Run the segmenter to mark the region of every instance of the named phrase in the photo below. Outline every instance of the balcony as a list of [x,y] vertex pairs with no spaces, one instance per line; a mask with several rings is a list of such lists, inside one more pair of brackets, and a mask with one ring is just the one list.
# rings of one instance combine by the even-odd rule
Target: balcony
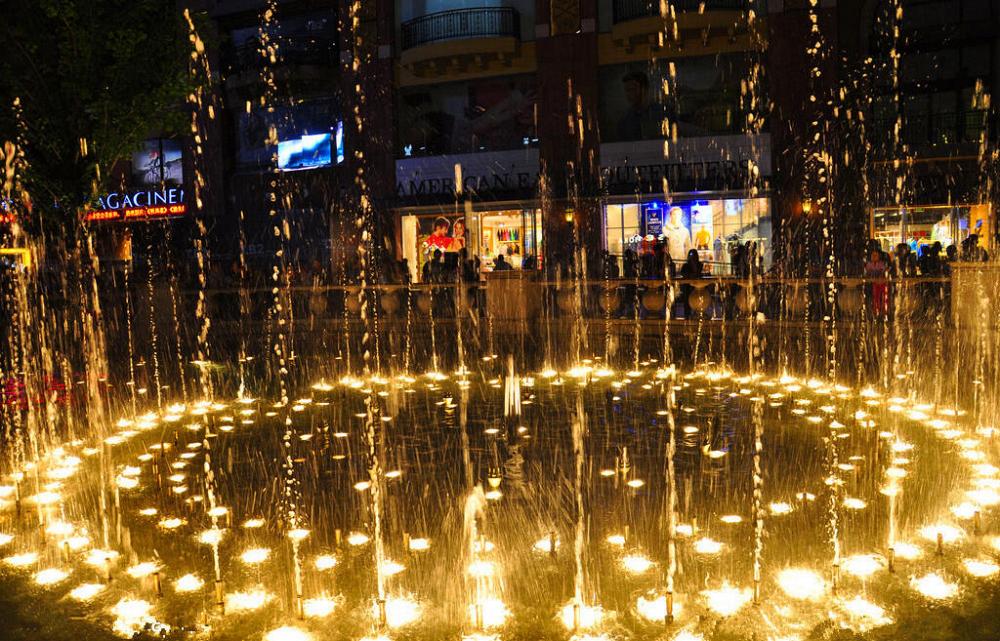
[[401,25],[401,50],[405,51],[414,47],[441,41],[474,38],[519,37],[520,18],[516,10],[509,7],[488,7],[450,10],[426,15],[406,22]]
[[[661,18],[659,0],[613,0],[613,23],[617,25],[624,22],[646,18]],[[750,8],[753,4],[752,0],[672,0],[670,4],[676,12],[727,11],[742,11]]]
[[486,7],[443,11],[422,16],[403,23],[400,34],[400,65],[417,77],[438,76],[449,73],[461,73],[472,68],[485,72],[493,65],[509,66],[520,50],[520,16],[516,9],[509,7]]
[[[751,26],[745,13],[752,7],[759,15],[764,12],[764,0],[670,0],[677,24],[671,18],[668,25],[661,16],[659,0],[613,0],[611,39],[619,49],[627,54],[658,55],[680,55],[684,52],[720,53],[751,50],[763,36],[763,24],[759,19]],[[675,30],[680,39],[664,42],[663,33]],[[602,65],[616,61],[602,60]]]

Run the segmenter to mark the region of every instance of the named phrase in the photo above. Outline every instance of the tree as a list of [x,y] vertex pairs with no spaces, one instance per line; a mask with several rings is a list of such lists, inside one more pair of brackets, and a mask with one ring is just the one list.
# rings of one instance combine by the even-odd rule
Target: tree
[[0,140],[20,140],[26,160],[22,181],[43,216],[57,215],[64,226],[76,220],[78,211],[93,199],[93,186],[106,187],[114,164],[129,157],[151,133],[176,133],[188,131],[191,119],[183,103],[198,81],[187,70],[192,51],[181,6],[171,0],[4,0],[0,25],[0,40],[4,45],[0,61]]

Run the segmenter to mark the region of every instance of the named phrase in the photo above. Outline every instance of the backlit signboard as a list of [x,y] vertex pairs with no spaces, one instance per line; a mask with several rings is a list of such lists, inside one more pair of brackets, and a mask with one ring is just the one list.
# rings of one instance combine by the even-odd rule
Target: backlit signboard
[[160,190],[153,190],[124,193],[114,192],[98,197],[98,208],[85,214],[85,220],[90,222],[107,221],[136,221],[177,217],[185,215],[187,211],[184,190],[177,186]]

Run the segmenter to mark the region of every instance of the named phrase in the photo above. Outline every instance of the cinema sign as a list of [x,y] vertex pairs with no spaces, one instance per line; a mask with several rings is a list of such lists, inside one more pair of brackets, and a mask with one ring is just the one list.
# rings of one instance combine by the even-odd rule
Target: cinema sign
[[130,192],[112,192],[98,197],[97,209],[87,213],[85,217],[86,221],[129,221],[162,219],[182,216],[187,213],[184,190],[179,187],[170,187],[165,189]]

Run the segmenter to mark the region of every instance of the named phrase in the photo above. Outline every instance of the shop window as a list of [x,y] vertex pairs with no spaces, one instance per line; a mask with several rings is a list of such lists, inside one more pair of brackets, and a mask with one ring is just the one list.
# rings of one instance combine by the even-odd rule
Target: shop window
[[402,253],[408,264],[412,279],[425,280],[425,265],[434,259],[436,250],[441,252],[437,259],[454,270],[463,248],[469,259],[479,258],[481,271],[493,271],[498,256],[504,256],[504,260],[514,269],[540,269],[542,265],[543,242],[540,211],[535,209],[477,212],[468,216],[455,214],[405,215],[401,217],[401,232]]
[[639,204],[627,204],[625,205],[608,205],[606,220],[606,248],[609,253],[616,256],[622,256],[631,238],[640,234],[639,221]]

